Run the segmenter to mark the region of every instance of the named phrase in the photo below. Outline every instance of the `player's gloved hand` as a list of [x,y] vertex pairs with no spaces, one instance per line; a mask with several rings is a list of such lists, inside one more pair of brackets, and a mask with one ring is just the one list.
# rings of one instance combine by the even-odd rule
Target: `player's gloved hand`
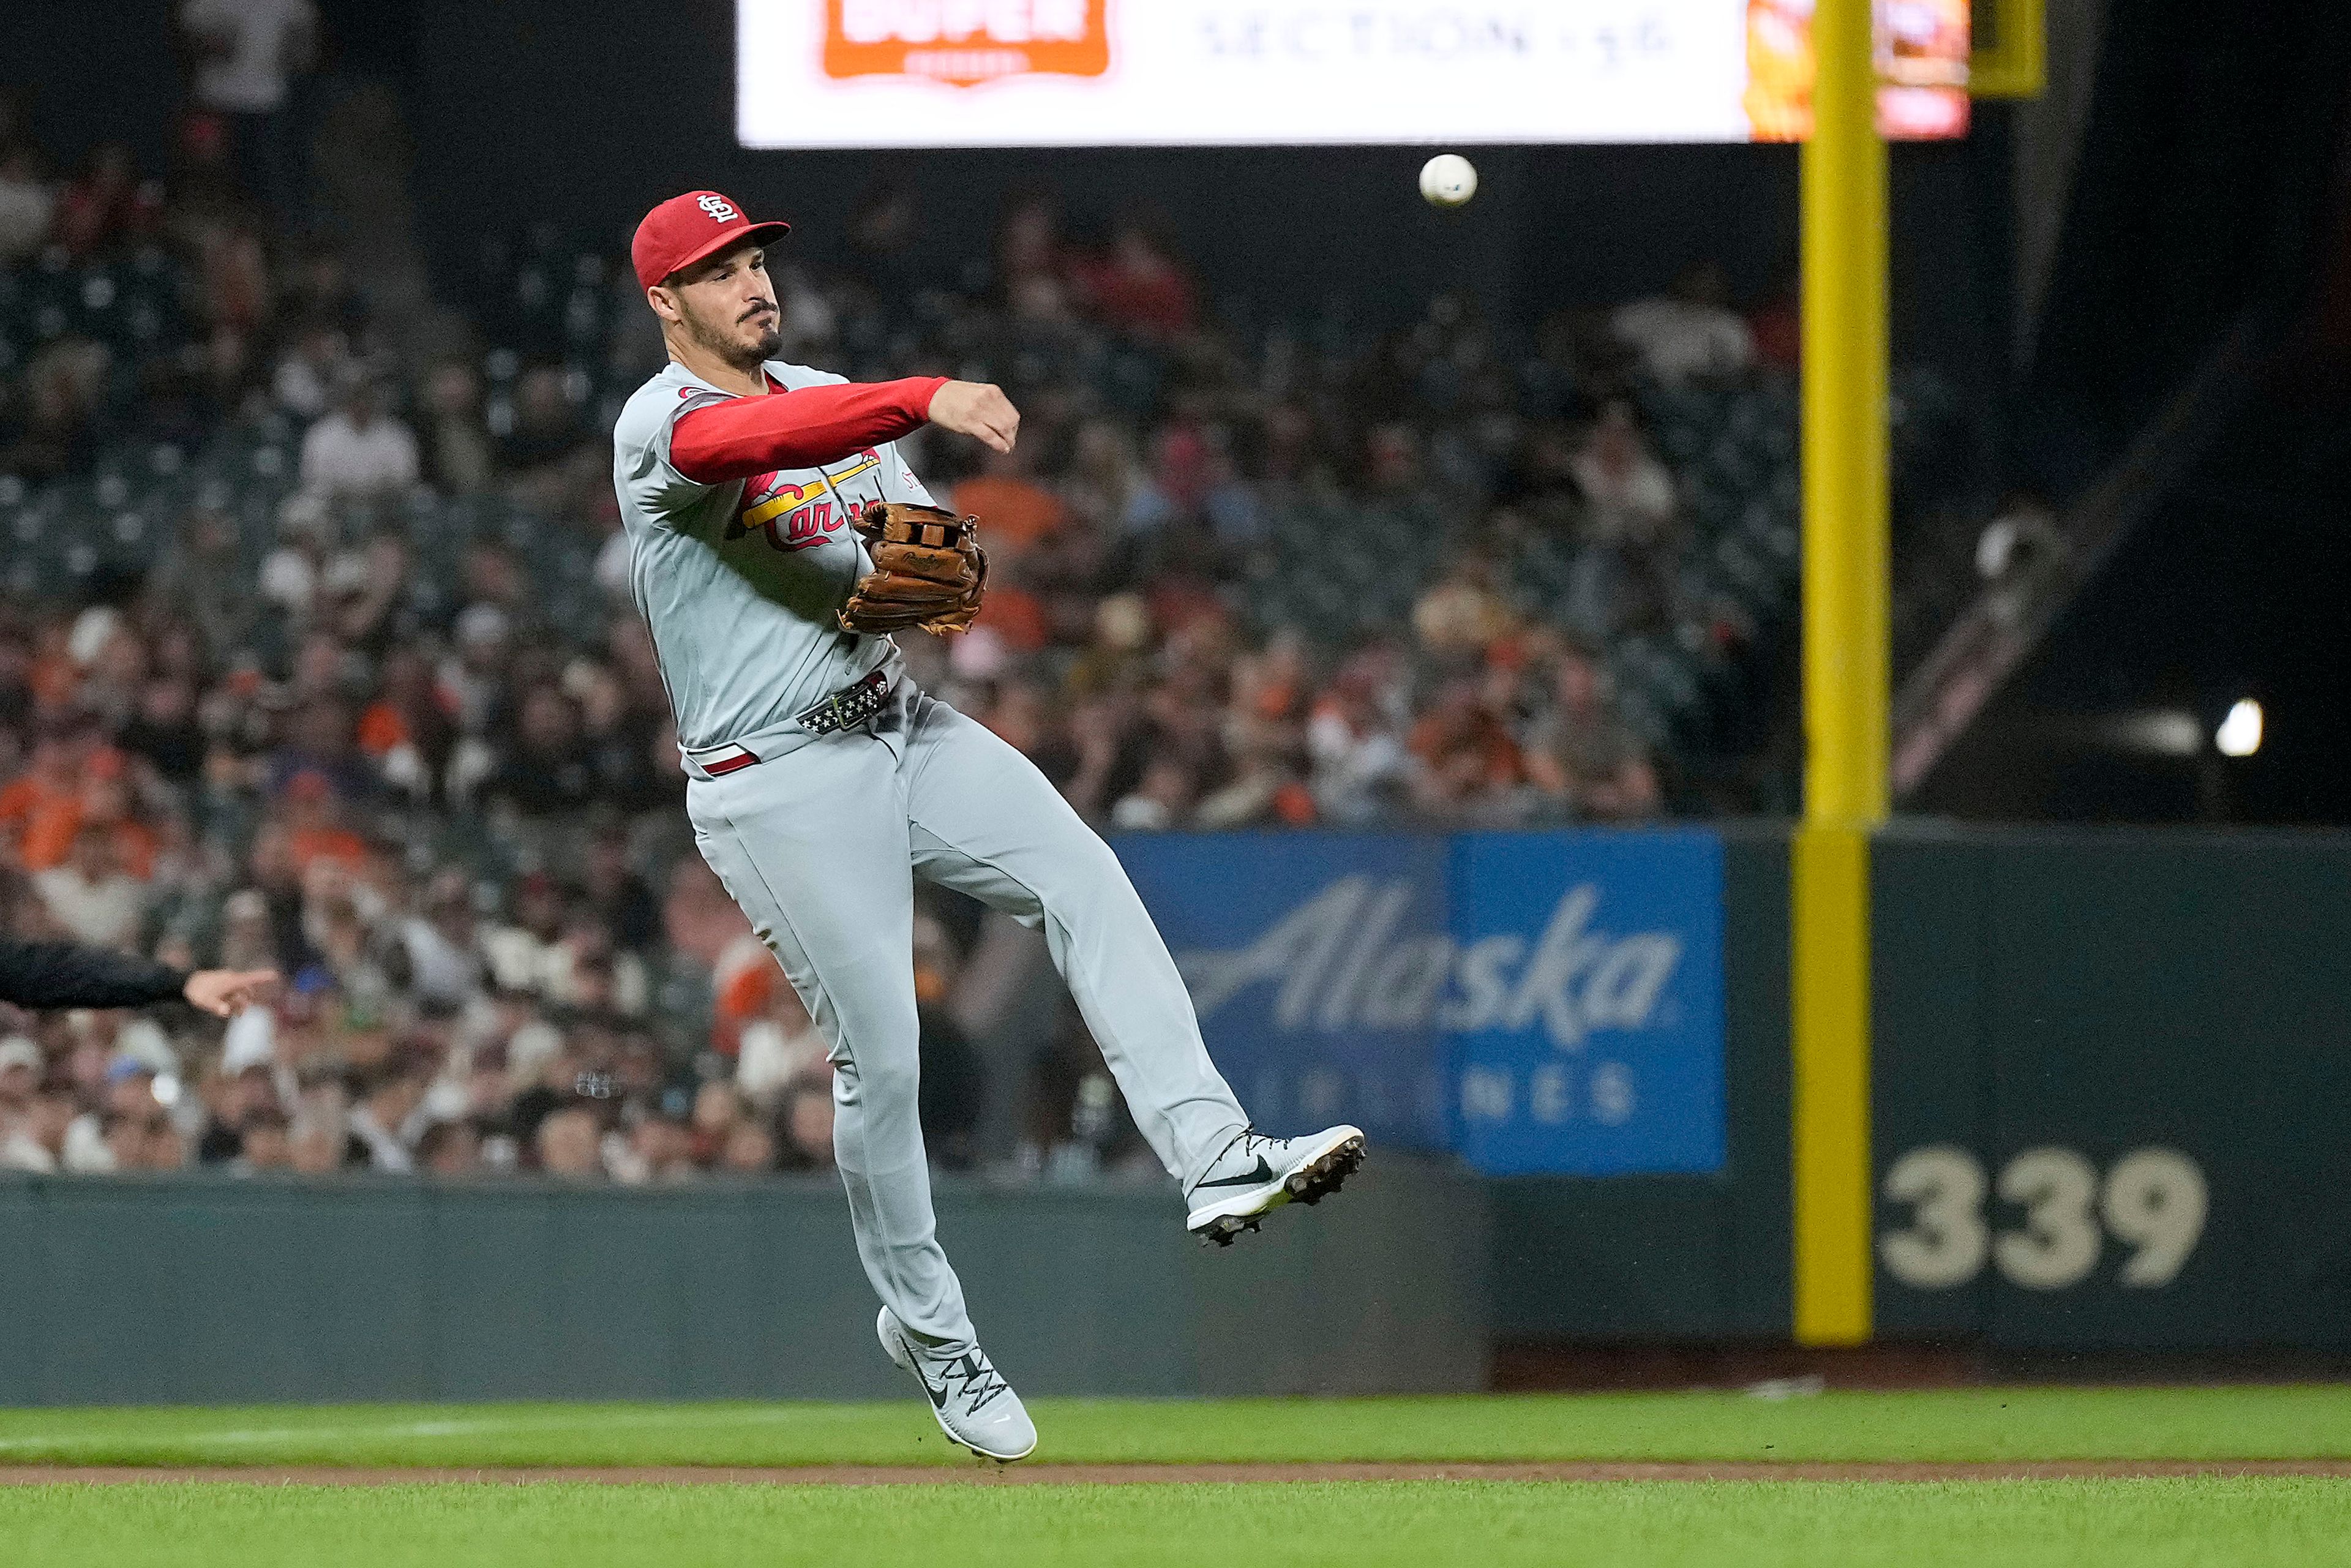
[[838,617],[845,631],[883,634],[915,625],[936,635],[967,630],[980,609],[985,588],[986,557],[976,541],[977,517],[960,517],[936,507],[875,502],[868,504],[854,526],[864,540],[874,569],[860,580]]
[[976,437],[998,453],[1010,453],[1016,442],[1020,415],[1005,393],[995,384],[949,381],[934,393],[927,416],[930,423],[938,427]]

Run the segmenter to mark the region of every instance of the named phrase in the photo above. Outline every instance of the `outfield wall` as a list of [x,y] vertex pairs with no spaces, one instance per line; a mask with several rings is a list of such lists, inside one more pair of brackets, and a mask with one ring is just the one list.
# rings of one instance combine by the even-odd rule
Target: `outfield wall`
[[[865,1397],[909,1394],[874,1339],[875,1303],[857,1262],[839,1185],[830,1180],[661,1190],[350,1180],[333,1185],[178,1178],[28,1178],[0,1182],[0,1405],[372,1400]],[[941,1186],[940,1223],[992,1354],[1026,1393],[1155,1395],[1475,1390],[1487,1375],[1485,1201],[1474,1180],[1395,1156],[1352,1180],[1343,1197],[1225,1249],[1204,1250],[1186,1236],[1173,1191]]]
[[[1912,824],[1882,831],[1873,846],[1873,1147],[1877,1336],[2032,1351],[2351,1349],[2351,836],[2277,831],[1967,830]],[[1725,858],[1729,1161],[1716,1177],[1539,1178],[1494,1185],[1495,1329],[1508,1343],[1785,1337],[1789,1318],[1785,847],[1731,841]]]
[[1886,835],[1876,852],[1874,1162],[1878,1175],[1877,1320],[1882,1336],[1949,1336],[2027,1349],[2351,1347],[2351,836],[2267,831],[1917,831]]
[[[1879,1337],[1959,1341],[2012,1350],[2351,1348],[2351,836],[2260,831],[1984,830],[1908,823],[1881,831],[1872,848],[1876,1318]],[[1279,1104],[1320,1083],[1332,1110],[1451,1153],[1493,1177],[1493,1329],[1501,1343],[1783,1338],[1789,1326],[1788,844],[1774,830],[1633,832],[1157,836],[1120,844],[1192,974],[1210,1041],[1244,1087]],[[1646,988],[1601,983],[1635,944],[1682,953],[1665,985]],[[1449,980],[1419,993],[1405,983],[1424,953],[1452,966]],[[1630,1092],[1613,1123],[1593,1087],[1611,1071]],[[1432,1078],[1445,1085],[1441,1107],[1382,1087]],[[1704,1138],[1676,1137],[1674,1117],[1713,1118]],[[1719,919],[1693,909],[1690,887],[1703,886]]]

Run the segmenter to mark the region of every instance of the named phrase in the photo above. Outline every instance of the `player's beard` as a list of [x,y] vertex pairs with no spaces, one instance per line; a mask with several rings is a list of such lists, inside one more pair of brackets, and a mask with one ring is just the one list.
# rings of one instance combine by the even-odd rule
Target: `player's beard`
[[756,337],[747,340],[741,333],[747,324],[739,319],[731,328],[716,328],[694,312],[686,315],[686,327],[700,346],[736,370],[748,371],[777,356],[783,340],[779,328],[779,311],[771,310],[765,324],[758,329]]

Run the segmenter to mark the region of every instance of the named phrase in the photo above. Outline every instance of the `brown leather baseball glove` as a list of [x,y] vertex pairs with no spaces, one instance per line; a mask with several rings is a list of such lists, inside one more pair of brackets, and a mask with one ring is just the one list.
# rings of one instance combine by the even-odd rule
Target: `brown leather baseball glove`
[[915,625],[936,635],[966,631],[982,606],[987,558],[976,540],[977,517],[960,517],[939,507],[900,503],[870,502],[853,526],[865,541],[873,570],[860,580],[838,616],[843,630],[883,634]]

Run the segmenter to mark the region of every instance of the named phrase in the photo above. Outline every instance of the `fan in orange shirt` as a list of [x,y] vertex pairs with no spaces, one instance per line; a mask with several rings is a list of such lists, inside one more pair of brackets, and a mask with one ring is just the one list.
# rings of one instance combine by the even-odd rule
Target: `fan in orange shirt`
[[84,778],[97,747],[95,732],[85,724],[68,724],[47,730],[37,739],[26,771],[0,790],[0,834],[26,872],[37,873],[56,867],[65,862],[84,818]]
[[128,774],[128,763],[122,753],[104,746],[93,753],[86,768],[80,803],[80,820],[83,827],[110,829],[113,852],[123,873],[142,883],[152,878],[160,839],[156,830],[137,817],[137,804]]
[[1470,805],[1482,799],[1511,789],[1525,780],[1522,753],[1506,727],[1483,701],[1477,680],[1458,678],[1447,684],[1430,708],[1412,726],[1406,748],[1425,765],[1420,786],[1424,806],[1437,810]]
[[284,820],[287,833],[287,848],[298,873],[307,873],[312,862],[323,859],[337,861],[355,869],[365,865],[369,854],[364,840],[341,824],[338,802],[331,783],[325,774],[308,768],[295,774],[286,786]]
[[1018,553],[1062,528],[1067,518],[1062,500],[1030,476],[1029,448],[1018,446],[1011,453],[987,453],[982,473],[958,482],[952,494],[955,510],[984,518],[986,545],[992,553]]
[[1017,651],[1030,652],[1042,648],[1050,638],[1050,620],[1042,601],[1022,583],[1018,562],[1034,545],[1060,532],[1067,521],[1067,510],[1059,497],[1036,482],[1030,475],[1028,450],[1017,447],[1010,454],[987,453],[983,473],[957,483],[951,497],[956,511],[984,519],[984,540],[992,559],[989,594],[978,620]]

